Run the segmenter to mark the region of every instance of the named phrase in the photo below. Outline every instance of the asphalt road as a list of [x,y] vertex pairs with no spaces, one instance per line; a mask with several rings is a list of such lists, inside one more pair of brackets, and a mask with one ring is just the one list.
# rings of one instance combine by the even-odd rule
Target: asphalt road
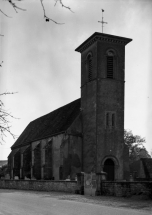
[[124,208],[120,208],[105,206],[101,204],[96,204],[84,202],[74,201],[67,200],[64,196],[61,198],[59,198],[59,195],[50,195],[49,193],[39,192],[35,192],[7,190],[2,190],[1,188],[0,193],[0,215],[146,215],[150,213],[142,211],[137,210]]

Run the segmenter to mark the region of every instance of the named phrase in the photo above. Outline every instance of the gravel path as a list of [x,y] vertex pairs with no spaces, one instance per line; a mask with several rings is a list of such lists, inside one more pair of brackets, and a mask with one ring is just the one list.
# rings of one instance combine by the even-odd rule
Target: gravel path
[[101,204],[105,206],[116,207],[128,208],[132,209],[136,209],[142,211],[146,211],[150,213],[148,214],[152,214],[152,199],[147,199],[146,197],[142,196],[134,196],[130,198],[117,197],[107,196],[86,196],[82,195],[65,193],[61,192],[34,192],[39,194],[43,194],[44,199],[46,197],[44,196],[49,197],[49,196],[63,200],[67,200],[80,202],[87,203],[97,204]]
[[42,198],[47,198],[49,197],[61,200],[66,200],[78,202],[95,204],[99,204],[104,206],[120,208],[127,208],[127,210],[131,209],[135,209],[140,211],[141,212],[145,212],[148,214],[152,214],[152,199],[147,199],[143,196],[136,196],[129,198],[118,197],[106,196],[86,196],[82,195],[65,193],[61,192],[49,192],[37,191],[13,190],[1,189],[0,192],[4,193],[23,192],[27,194],[25,195],[39,195],[41,199]]

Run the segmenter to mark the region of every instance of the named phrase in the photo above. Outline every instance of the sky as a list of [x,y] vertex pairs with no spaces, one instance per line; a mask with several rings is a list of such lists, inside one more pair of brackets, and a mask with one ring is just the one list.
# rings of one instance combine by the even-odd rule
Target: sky
[[[46,15],[58,22],[66,23],[62,25],[58,25],[52,22],[46,22],[43,16],[43,12],[41,4],[39,0],[26,0],[19,2],[15,1],[17,5],[27,10],[16,13],[7,1],[0,0],[0,9],[13,18],[9,18],[0,13],[0,34],[5,35],[0,37],[0,62],[4,61],[0,69],[0,93],[7,92],[17,92],[16,94],[3,96],[0,99],[4,102],[6,110],[18,119],[10,119],[11,125],[11,130],[15,135],[19,136],[28,124],[35,119],[48,113],[80,97],[80,84],[81,62],[80,54],[74,51],[78,46],[95,32],[102,32],[101,24],[97,22],[102,20],[102,16],[101,9],[104,9],[104,21],[109,23],[104,26],[104,33],[133,39],[133,41],[126,46],[125,69],[125,129],[131,129],[134,135],[139,135],[146,138],[145,148],[150,152],[152,149],[152,88],[151,84],[152,78],[152,69],[151,65],[152,53],[152,0],[63,0],[63,3],[71,8],[74,13],[63,7],[59,3],[54,7],[55,0],[44,0]],[[5,160],[11,151],[10,147],[14,144],[15,140],[8,134],[4,142],[0,147],[0,160]]]

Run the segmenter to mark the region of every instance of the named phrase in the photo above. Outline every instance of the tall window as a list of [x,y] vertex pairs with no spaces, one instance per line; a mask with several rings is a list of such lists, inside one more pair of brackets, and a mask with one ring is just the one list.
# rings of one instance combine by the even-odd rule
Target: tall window
[[87,69],[88,81],[91,81],[92,79],[92,56],[90,53],[87,57]]
[[109,129],[114,128],[116,127],[116,113],[112,111],[107,111],[109,112],[106,112],[105,118],[105,122],[106,128],[111,128]]
[[113,79],[114,77],[114,52],[111,50],[107,52],[107,78],[109,78]]
[[112,127],[116,126],[115,125],[115,113],[112,113]]
[[110,117],[110,113],[106,113],[106,127],[109,127],[109,123],[110,125],[109,121]]

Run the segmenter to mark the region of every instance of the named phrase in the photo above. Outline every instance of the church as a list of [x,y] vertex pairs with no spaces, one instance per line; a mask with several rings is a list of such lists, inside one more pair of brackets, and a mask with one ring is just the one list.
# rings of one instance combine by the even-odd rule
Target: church
[[67,179],[74,180],[77,174],[81,172],[92,173],[99,173],[103,171],[107,173],[107,180],[111,181],[118,180],[127,180],[129,176],[128,150],[124,142],[124,104],[125,82],[125,46],[133,39],[96,32],[74,50],[81,53],[81,98],[76,100],[45,115],[30,122],[11,148],[11,152],[8,157],[8,167],[11,180],[17,176],[21,179],[54,180],[63,180]]

